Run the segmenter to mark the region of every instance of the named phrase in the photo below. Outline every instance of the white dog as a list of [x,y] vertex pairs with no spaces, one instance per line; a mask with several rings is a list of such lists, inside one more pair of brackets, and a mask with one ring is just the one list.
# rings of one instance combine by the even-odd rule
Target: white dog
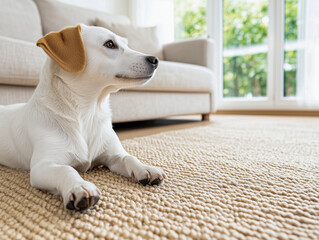
[[162,169],[144,164],[124,150],[116,134],[112,129],[111,116],[109,105],[109,96],[111,92],[115,92],[122,88],[145,84],[151,79],[158,65],[159,60],[153,56],[148,56],[128,48],[126,40],[103,28],[79,25],[75,27],[70,27],[58,32],[49,33],[38,41],[37,45],[44,49],[49,56],[44,64],[38,85],[31,99],[25,104],[17,104],[6,106],[0,106],[0,164],[13,168],[30,169],[30,181],[32,186],[41,189],[62,195],[65,208],[73,210],[85,210],[96,204],[99,199],[100,191],[93,183],[83,180],[77,171],[83,172],[95,166],[102,165],[106,166],[111,170],[144,185],[149,184],[153,185],[162,183],[166,177]]

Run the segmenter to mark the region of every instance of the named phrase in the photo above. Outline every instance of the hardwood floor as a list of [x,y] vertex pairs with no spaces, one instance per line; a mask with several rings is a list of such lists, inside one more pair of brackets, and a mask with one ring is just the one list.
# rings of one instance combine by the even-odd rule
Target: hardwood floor
[[123,140],[138,137],[146,136],[162,132],[182,129],[200,126],[204,126],[210,123],[207,121],[202,121],[202,115],[194,115],[192,116],[185,116],[179,117],[169,118],[154,120],[143,121],[123,123],[119,123],[113,124],[114,129],[121,140]]
[[297,118],[299,122],[304,122],[319,117],[311,116],[287,116],[253,115],[249,115],[212,114],[210,117],[210,121],[202,121],[202,115],[183,116],[163,119],[145,121],[122,123],[118,123],[113,125],[116,132],[121,140],[123,140],[137,137],[141,137],[163,132],[176,130],[190,128],[194,127],[205,126],[211,123],[219,124],[223,124],[227,121],[241,121],[248,120],[248,122],[252,122],[260,118],[264,118],[273,119],[273,121],[277,121],[281,119],[292,118]]

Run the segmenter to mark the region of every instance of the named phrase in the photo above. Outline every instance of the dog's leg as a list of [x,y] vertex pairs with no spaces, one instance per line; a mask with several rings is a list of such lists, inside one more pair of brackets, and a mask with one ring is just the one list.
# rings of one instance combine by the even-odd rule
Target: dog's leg
[[31,185],[36,188],[53,192],[57,192],[61,194],[63,198],[64,205],[67,209],[74,210],[84,210],[89,208],[93,206],[98,202],[99,198],[100,191],[93,183],[83,180],[76,170],[72,167],[67,165],[62,165],[47,161],[43,160],[32,166],[30,174]]
[[149,184],[154,185],[158,185],[162,183],[166,177],[165,173],[161,168],[144,164],[135,157],[127,153],[122,146],[122,145],[115,132],[112,130],[111,136],[108,136],[109,140],[107,144],[107,150],[99,158],[99,163],[104,165],[108,167],[110,171],[115,172],[142,184],[145,185]]

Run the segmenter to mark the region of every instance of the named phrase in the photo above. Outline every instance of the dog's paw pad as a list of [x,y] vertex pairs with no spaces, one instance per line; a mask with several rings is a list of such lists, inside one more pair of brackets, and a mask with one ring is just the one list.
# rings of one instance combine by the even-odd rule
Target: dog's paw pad
[[76,209],[81,210],[85,210],[91,207],[92,207],[99,201],[100,197],[97,195],[93,196],[88,197],[90,198],[82,197],[82,199],[77,203],[76,208]]
[[152,185],[158,185],[163,181],[158,178],[157,178],[151,182],[149,183]]
[[82,198],[78,203],[77,202],[76,208],[80,210],[84,210],[88,208],[89,206],[89,198],[83,197]]
[[80,211],[88,209],[92,207],[98,202],[100,198],[99,194],[101,193],[95,186],[94,184],[87,182],[86,183],[75,186],[72,188],[66,198],[67,202],[65,206],[67,209],[72,210],[78,210]]
[[132,171],[131,177],[141,184],[145,186],[149,184],[152,185],[158,185],[162,184],[167,177],[162,169],[157,167],[145,165],[144,165],[141,167],[136,169],[135,168],[133,173]]
[[66,206],[67,209],[71,210],[75,210],[74,201],[69,201]]
[[145,186],[149,183],[149,179],[145,178],[147,179],[143,179],[138,182],[143,185],[144,186]]

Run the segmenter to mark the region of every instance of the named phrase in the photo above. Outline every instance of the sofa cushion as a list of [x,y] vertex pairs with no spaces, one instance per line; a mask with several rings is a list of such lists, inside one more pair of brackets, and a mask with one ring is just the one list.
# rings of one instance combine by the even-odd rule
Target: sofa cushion
[[34,92],[35,88],[36,87],[22,86],[4,85],[0,84],[0,105],[6,105],[18,103],[23,103],[28,101],[31,97]]
[[155,75],[153,79],[147,84],[145,86],[127,89],[130,90],[159,91],[166,92],[211,92],[213,88],[215,79],[212,71],[208,68],[196,65],[181,63],[165,61],[160,61],[159,66]]
[[40,17],[36,4],[31,0],[0,0],[0,35],[27,41],[36,42],[38,38],[42,37],[42,31]]
[[123,24],[108,22],[97,18],[96,25],[106,28],[118,35],[128,39],[128,46],[132,49],[143,53],[152,55],[156,56],[161,59],[163,59],[162,46],[159,34],[160,34],[158,26],[148,27],[140,27],[134,26],[130,24]]
[[96,11],[75,6],[56,1],[57,0],[34,0],[38,7],[40,13],[42,24],[44,34],[54,31],[58,31],[67,26],[73,26],[81,23],[88,25],[95,25],[96,20],[97,16],[105,21],[125,23],[130,23],[129,19],[125,16],[114,15],[104,12]]
[[34,86],[38,84],[41,68],[41,67],[46,57],[45,53],[33,43],[21,40],[14,39],[6,37],[0,36],[0,84],[19,85],[30,86]]
[[112,122],[122,122],[143,120],[150,119],[156,119],[166,117],[181,115],[206,113],[210,112],[210,93],[179,93],[157,92],[135,92],[121,91],[114,94],[111,94],[110,101],[112,112]]

